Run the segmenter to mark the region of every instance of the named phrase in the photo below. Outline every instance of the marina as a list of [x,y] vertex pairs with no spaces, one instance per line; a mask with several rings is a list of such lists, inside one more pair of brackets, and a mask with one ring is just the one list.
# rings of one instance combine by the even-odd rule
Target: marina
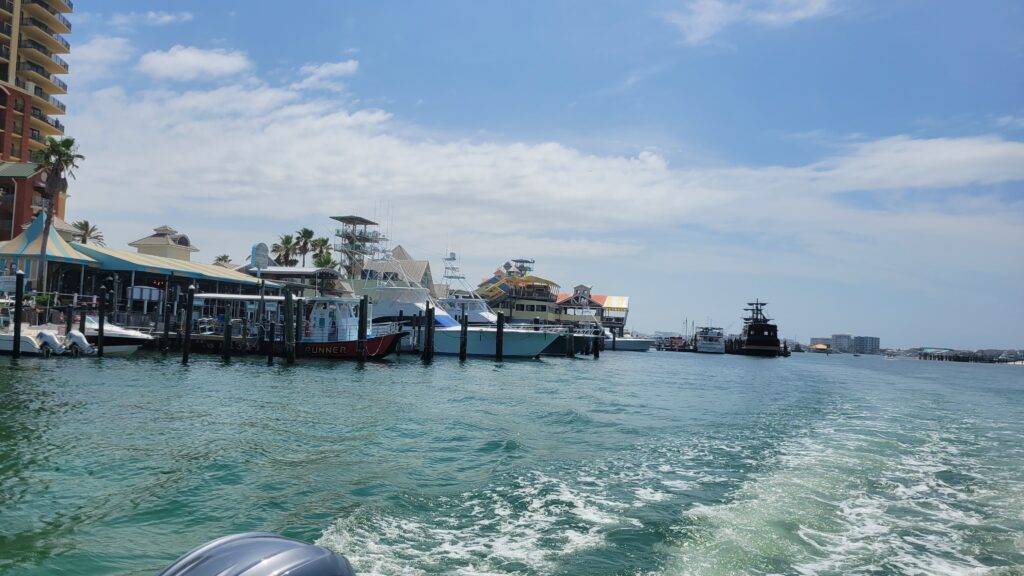
[[400,2],[127,2],[120,0],[0,0],[0,576],[1024,576],[1024,347],[1020,338],[1024,231],[1024,118],[1019,105],[1022,11],[1006,4],[847,3],[842,0],[680,0],[632,3]]

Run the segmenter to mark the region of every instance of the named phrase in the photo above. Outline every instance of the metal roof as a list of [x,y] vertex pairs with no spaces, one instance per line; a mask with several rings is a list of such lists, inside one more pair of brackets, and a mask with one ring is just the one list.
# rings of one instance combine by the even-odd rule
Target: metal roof
[[[72,242],[72,247],[95,260],[101,269],[123,271],[137,271],[165,275],[171,274],[181,277],[249,285],[258,285],[259,280],[255,277],[220,266],[199,263],[114,249],[93,244],[86,245]],[[267,281],[266,286],[280,288],[279,284]]]
[[0,162],[0,177],[28,178],[36,174],[41,169],[41,165],[36,163],[4,162]]
[[348,224],[359,225],[377,225],[377,223],[362,217],[353,215],[349,215],[345,216],[332,216],[331,218],[337,221]]

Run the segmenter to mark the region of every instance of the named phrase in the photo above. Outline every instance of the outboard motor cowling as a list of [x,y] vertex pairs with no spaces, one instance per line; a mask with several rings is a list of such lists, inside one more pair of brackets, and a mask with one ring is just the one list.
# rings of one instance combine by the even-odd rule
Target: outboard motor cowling
[[37,339],[45,354],[48,349],[48,353],[57,354],[63,354],[65,351],[65,347],[57,335],[51,331],[45,330],[37,332]]
[[347,559],[319,546],[307,544],[270,533],[252,532],[223,537],[203,545],[184,555],[159,574],[159,576],[266,576],[284,574],[291,576],[356,576]]
[[66,343],[67,347],[73,354],[76,350],[80,354],[92,354],[96,351],[87,340],[83,333],[77,330],[72,330],[67,334]]

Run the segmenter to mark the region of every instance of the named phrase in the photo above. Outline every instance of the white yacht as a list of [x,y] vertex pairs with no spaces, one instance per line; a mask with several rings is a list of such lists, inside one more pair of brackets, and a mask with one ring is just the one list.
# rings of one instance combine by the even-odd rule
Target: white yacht
[[725,344],[724,329],[716,327],[698,327],[695,337],[696,342],[695,347],[695,351],[700,353],[721,354],[725,354]]
[[[331,217],[343,225],[334,233],[339,242],[333,246],[341,256],[341,265],[347,276],[346,281],[356,296],[368,295],[372,304],[372,321],[377,322],[399,322],[408,332],[415,316],[425,314],[428,307],[433,308],[435,317],[434,350],[436,354],[459,355],[461,326],[440,304],[431,293],[433,286],[428,263],[414,259],[401,247],[386,249],[387,238],[377,227],[377,223],[359,216],[350,215]],[[505,357],[536,357],[550,344],[561,336],[554,333],[505,326],[502,352]],[[468,326],[467,351],[470,355],[495,355],[496,325]]]
[[605,328],[604,339],[604,350],[647,352],[655,345],[655,339],[641,337],[627,333],[622,336],[613,337],[611,332]]

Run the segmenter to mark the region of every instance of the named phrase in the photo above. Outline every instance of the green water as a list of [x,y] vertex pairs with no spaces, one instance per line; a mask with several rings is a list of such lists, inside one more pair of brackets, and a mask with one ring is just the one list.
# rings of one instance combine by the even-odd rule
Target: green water
[[190,367],[154,354],[130,358],[26,360],[0,370],[0,574],[153,574],[180,554],[213,537],[240,531],[268,530],[331,547],[347,555],[361,574],[930,574],[1024,574],[1024,368],[812,355],[777,360],[687,354],[606,352],[601,358],[496,363],[439,358],[427,368],[412,358],[377,364],[303,362],[297,367],[268,367],[258,358],[223,364],[214,357],[194,357]]

